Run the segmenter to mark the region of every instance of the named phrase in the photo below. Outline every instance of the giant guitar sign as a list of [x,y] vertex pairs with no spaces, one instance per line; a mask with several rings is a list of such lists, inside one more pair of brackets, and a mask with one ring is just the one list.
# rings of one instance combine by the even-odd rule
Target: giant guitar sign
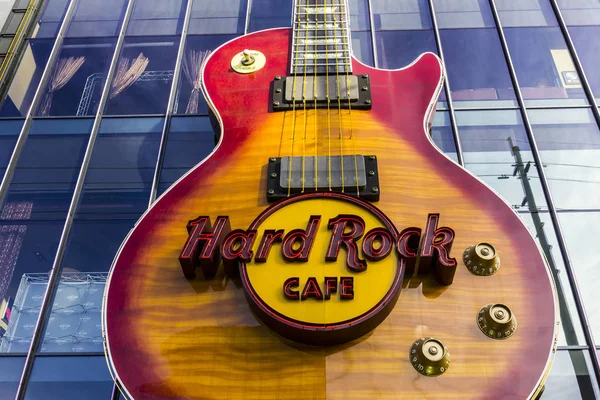
[[443,81],[441,61],[432,53],[424,54],[404,69],[389,72],[361,65],[351,54],[345,0],[295,0],[293,29],[277,29],[252,33],[226,43],[211,54],[202,70],[204,93],[221,127],[220,141],[213,154],[181,178],[140,219],[117,253],[107,283],[103,316],[107,356],[115,380],[126,397],[135,399],[326,398],[390,398],[531,399],[541,393],[555,347],[558,320],[553,279],[534,240],[512,208],[479,180],[436,150],[427,133]]

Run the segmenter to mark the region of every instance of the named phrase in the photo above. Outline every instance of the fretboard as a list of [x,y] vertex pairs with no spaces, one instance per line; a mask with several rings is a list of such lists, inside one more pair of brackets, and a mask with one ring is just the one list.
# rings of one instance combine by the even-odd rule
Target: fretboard
[[293,23],[293,36],[291,56],[291,74],[337,73],[351,72],[350,57],[350,32],[347,0],[294,0]]

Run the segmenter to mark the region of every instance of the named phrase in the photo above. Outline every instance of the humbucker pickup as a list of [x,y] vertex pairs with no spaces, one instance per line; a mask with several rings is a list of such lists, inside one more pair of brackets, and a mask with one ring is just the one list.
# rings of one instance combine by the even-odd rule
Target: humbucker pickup
[[372,104],[370,82],[368,74],[359,75],[333,74],[331,75],[300,75],[283,77],[277,76],[273,82],[272,101],[272,107],[273,111],[293,110],[295,102],[295,109],[312,108],[320,108],[367,109],[371,109]]
[[325,191],[342,192],[349,195],[362,198],[371,201],[378,201],[380,192],[378,179],[377,158],[371,155],[346,155],[342,156],[316,156],[316,163],[314,156],[302,156],[270,158],[268,163],[267,196],[268,201],[275,201],[293,194],[304,192]]

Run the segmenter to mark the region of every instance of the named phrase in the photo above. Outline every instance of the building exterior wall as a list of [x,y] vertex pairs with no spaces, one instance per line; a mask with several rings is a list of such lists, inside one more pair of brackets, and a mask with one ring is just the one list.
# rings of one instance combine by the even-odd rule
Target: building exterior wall
[[[239,35],[273,27],[291,26],[292,0],[45,0],[33,26],[0,108],[0,242],[0,398],[48,399],[117,399],[104,358],[100,320],[102,289],[115,252],[140,215],[180,176],[211,152],[216,140],[204,99],[193,100],[193,81],[180,70],[186,51],[208,51]],[[447,80],[430,133],[442,151],[486,182],[513,205],[542,247],[559,286],[562,324],[558,350],[542,399],[598,399],[600,316],[597,291],[600,275],[595,239],[600,235],[600,119],[597,101],[600,96],[600,72],[597,67],[600,42],[600,0],[349,0],[354,55],[367,65],[388,69],[402,68],[426,50],[439,54],[444,62]],[[147,65],[130,85],[112,82],[105,91],[105,75],[119,60]],[[5,9],[11,1],[0,1],[0,23]]]

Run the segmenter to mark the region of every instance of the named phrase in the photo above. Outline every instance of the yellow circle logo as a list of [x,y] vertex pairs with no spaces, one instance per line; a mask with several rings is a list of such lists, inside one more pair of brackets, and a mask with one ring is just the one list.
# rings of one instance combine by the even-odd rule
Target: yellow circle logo
[[389,219],[373,205],[346,195],[327,192],[302,195],[283,200],[264,211],[253,223],[247,231],[257,234],[252,247],[253,258],[240,265],[241,278],[251,305],[263,322],[284,336],[297,341],[316,344],[340,343],[362,336],[377,326],[390,312],[398,298],[405,265],[394,248],[400,235]]

